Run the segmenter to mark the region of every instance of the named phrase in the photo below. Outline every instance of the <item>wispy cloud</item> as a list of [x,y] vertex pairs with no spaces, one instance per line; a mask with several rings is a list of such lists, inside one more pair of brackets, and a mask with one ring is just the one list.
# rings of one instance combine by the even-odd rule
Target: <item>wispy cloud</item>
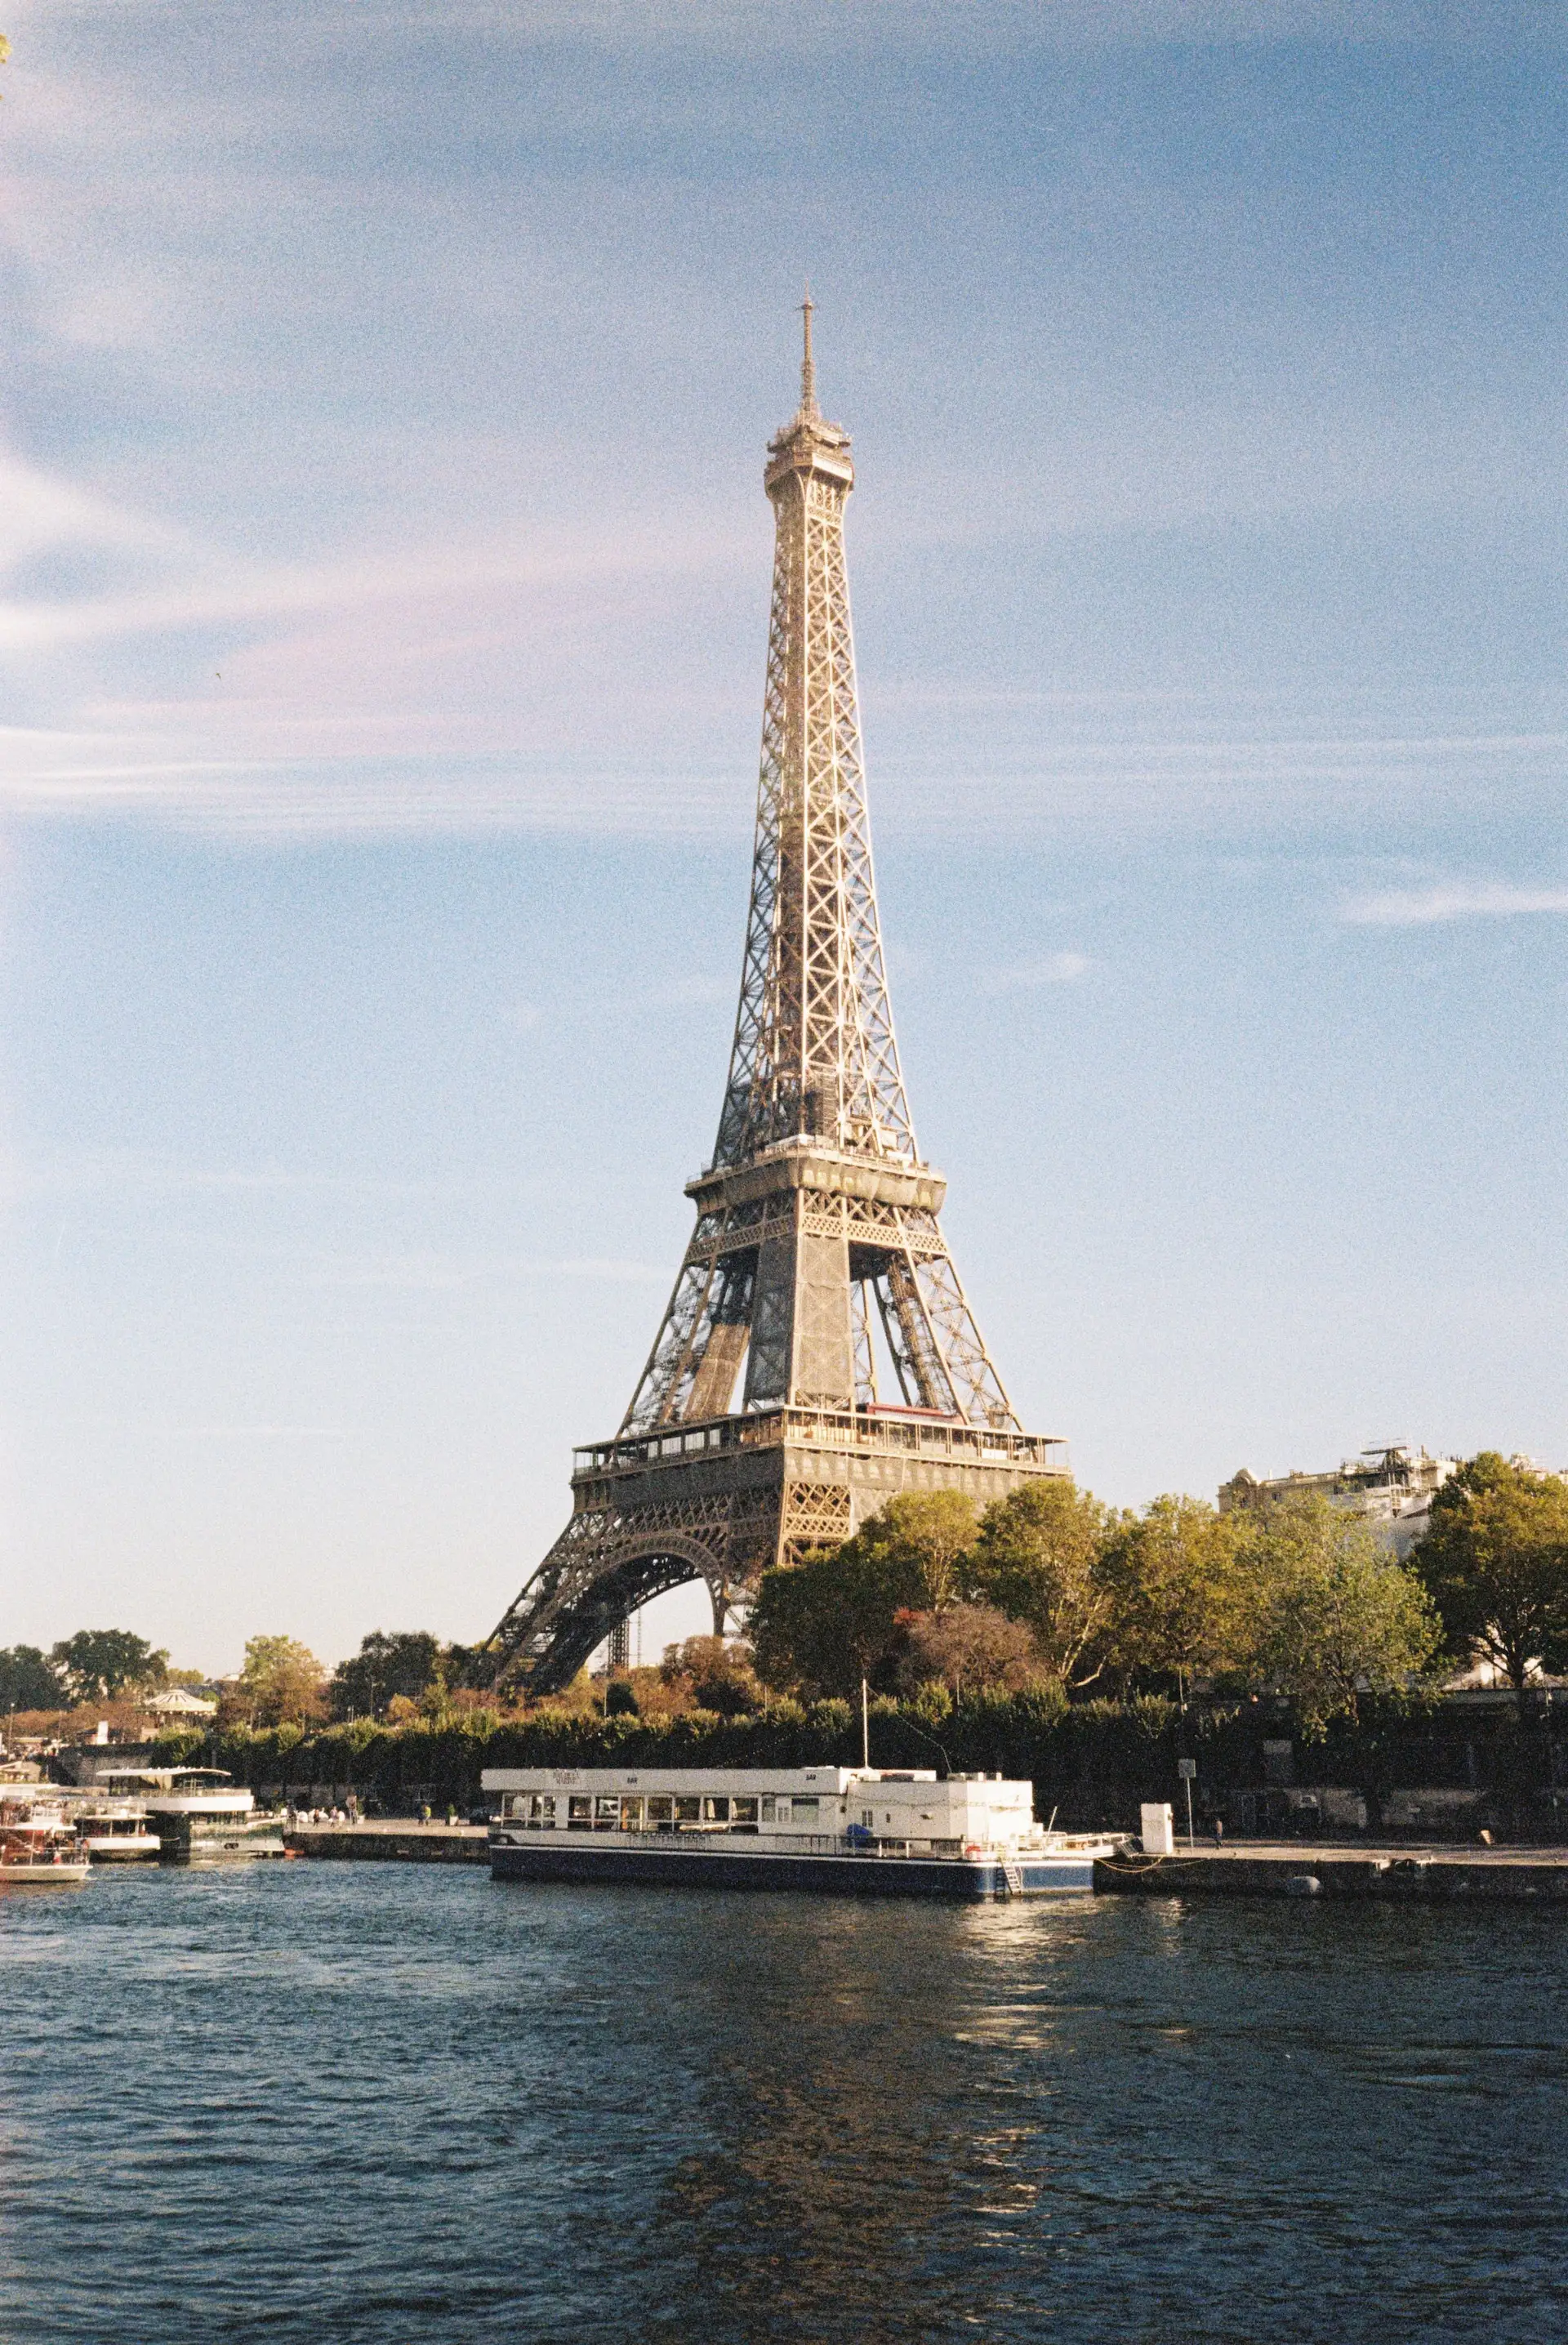
[[1342,907],[1340,917],[1347,924],[1379,927],[1415,927],[1477,918],[1507,918],[1525,915],[1568,913],[1568,887],[1526,887],[1500,882],[1472,881],[1438,883],[1422,889],[1389,890],[1352,898]]
[[1086,975],[1091,965],[1089,959],[1078,951],[1062,950],[1035,960],[990,973],[982,982],[982,990],[992,995],[1030,990],[1048,985],[1077,982]]
[[461,1257],[431,1250],[373,1256],[331,1258],[306,1274],[302,1283],[311,1287],[395,1290],[409,1292],[449,1292],[480,1284],[518,1279],[553,1278],[640,1284],[664,1284],[668,1268],[610,1258],[552,1260],[513,1257]]
[[[166,522],[145,516],[65,477],[44,471],[0,446],[0,574],[9,573],[39,555],[70,548],[97,548],[143,556],[188,554],[191,543],[185,533]],[[0,620],[7,607],[0,604]]]
[[206,1440],[258,1438],[266,1439],[318,1439],[339,1442],[353,1437],[349,1428],[319,1426],[276,1424],[239,1424],[236,1423],[167,1426],[151,1429],[170,1439]]
[[654,981],[632,994],[626,995],[609,1006],[622,1012],[639,1013],[708,1006],[731,1001],[735,990],[735,980],[730,977],[714,975],[672,980],[663,983]]
[[[565,584],[652,575],[666,579],[722,563],[727,550],[714,535],[689,534],[683,543],[628,531],[614,537],[539,530],[516,542],[422,550],[410,557],[265,568],[225,563],[166,584],[108,596],[0,602],[0,651],[33,652],[127,634],[217,629],[262,619],[286,620],[404,603],[427,604],[477,591],[514,586],[557,592]],[[148,540],[135,523],[106,511],[101,516],[91,500],[58,483],[53,501],[39,490],[16,526],[19,540],[35,550],[81,535],[90,517],[96,541],[142,547]]]
[[[749,827],[754,798],[751,751],[682,706],[661,703],[654,685],[634,708],[635,682],[602,716],[602,738],[561,739],[560,708],[581,706],[577,665],[563,658],[532,706],[488,714],[459,706],[377,703],[369,685],[336,713],[309,687],[291,701],[287,675],[246,702],[107,707],[67,728],[0,726],[0,813],[15,817],[147,823],[190,833],[257,843],[538,831],[621,837],[701,835]],[[1037,737],[1016,758],[1001,727],[986,770],[971,773],[956,743],[951,763],[927,746],[917,759],[895,738],[877,758],[871,785],[878,833],[969,834],[980,824],[1013,836],[1067,823],[1167,828],[1241,820],[1271,829],[1317,819],[1392,818],[1404,807],[1538,805],[1560,793],[1568,735],[1328,738]],[[1475,900],[1462,890],[1452,909],[1393,914],[1347,908],[1343,918],[1389,923],[1559,906]],[[1367,902],[1427,902],[1426,892],[1365,898]],[[712,998],[705,980],[671,1007]]]
[[486,1181],[476,1178],[414,1180],[274,1167],[227,1167],[187,1163],[146,1152],[125,1149],[86,1150],[49,1159],[28,1160],[16,1153],[0,1158],[0,1191],[10,1202],[66,1201],[75,1198],[132,1200],[160,1197],[309,1198],[334,1197],[395,1203],[451,1202],[491,1195],[512,1196],[527,1193],[527,1181]]
[[212,760],[127,756],[124,741],[0,730],[0,813],[34,818],[147,823],[187,833],[261,844],[428,836],[489,836],[521,830],[632,837],[711,834],[716,827],[742,829],[751,819],[751,787],[695,766],[673,772],[655,758],[588,766],[573,757],[488,752],[373,756],[358,747],[338,757]]

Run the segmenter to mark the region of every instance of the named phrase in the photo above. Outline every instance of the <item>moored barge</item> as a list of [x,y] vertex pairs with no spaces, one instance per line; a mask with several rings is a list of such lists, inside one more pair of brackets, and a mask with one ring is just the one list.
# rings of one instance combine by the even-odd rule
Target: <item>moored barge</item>
[[899,1895],[968,1902],[1090,1891],[1095,1860],[1120,1845],[1110,1837],[1077,1837],[1048,1831],[1035,1822],[1031,1784],[994,1776],[825,1767],[788,1770],[546,1769],[483,1771],[483,1788],[501,1798],[501,1814],[489,1840],[491,1873],[496,1880],[653,1883],[676,1887],[803,1890],[863,1895]]

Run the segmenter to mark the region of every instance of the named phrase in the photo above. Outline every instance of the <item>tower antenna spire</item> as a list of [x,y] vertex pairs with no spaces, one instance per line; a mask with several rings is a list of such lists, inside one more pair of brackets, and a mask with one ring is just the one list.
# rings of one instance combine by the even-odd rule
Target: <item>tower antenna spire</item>
[[814,305],[807,282],[801,308],[804,324],[804,345],[802,369],[802,413],[814,418],[817,412],[812,336],[812,322]]

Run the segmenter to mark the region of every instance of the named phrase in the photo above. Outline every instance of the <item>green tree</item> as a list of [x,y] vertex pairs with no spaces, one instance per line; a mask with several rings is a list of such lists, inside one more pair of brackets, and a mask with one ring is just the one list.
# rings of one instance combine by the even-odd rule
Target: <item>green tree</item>
[[1252,1649],[1245,1665],[1257,1682],[1290,1695],[1302,1733],[1318,1739],[1334,1717],[1344,1715],[1355,1721],[1363,1694],[1401,1695],[1427,1667],[1441,1640],[1441,1623],[1417,1574],[1398,1563],[1362,1517],[1313,1494],[1272,1506],[1249,1526],[1246,1560],[1254,1583]]
[[1112,1666],[1123,1683],[1147,1678],[1175,1679],[1180,1699],[1192,1677],[1218,1675],[1231,1668],[1246,1649],[1250,1579],[1241,1567],[1242,1533],[1236,1517],[1222,1517],[1206,1501],[1178,1495],[1157,1497],[1139,1517],[1126,1516],[1109,1530],[1098,1567],[1098,1581],[1109,1603],[1105,1645]]
[[17,1711],[53,1711],[65,1707],[68,1692],[61,1675],[40,1649],[20,1645],[10,1649],[0,1649],[0,1711],[7,1713]]
[[261,1727],[304,1724],[323,1715],[325,1673],[319,1661],[302,1643],[284,1636],[257,1636],[247,1640],[244,1663],[237,1686],[239,1705],[251,1724]]
[[863,1675],[874,1678],[899,1638],[894,1619],[907,1590],[900,1584],[889,1586],[879,1559],[858,1549],[845,1561],[852,1542],[842,1548],[808,1555],[799,1565],[777,1567],[764,1572],[748,1624],[759,1676],[764,1683],[784,1692],[801,1687],[809,1697],[856,1691]]
[[166,1682],[168,1655],[129,1631],[112,1629],[96,1631],[82,1630],[53,1646],[49,1658],[74,1702],[101,1700],[157,1689]]
[[395,1695],[417,1702],[439,1679],[445,1682],[451,1673],[446,1665],[448,1657],[440,1639],[428,1632],[383,1632],[378,1629],[363,1638],[358,1654],[338,1665],[331,1677],[329,1691],[331,1712],[335,1720],[357,1716],[374,1717],[383,1713]]
[[1114,1523],[1099,1501],[1062,1477],[1033,1480],[986,1508],[966,1573],[969,1595],[1027,1624],[1035,1635],[1045,1669],[1066,1687],[1079,1687],[1098,1678],[1105,1663],[1104,1633],[1110,1619],[1111,1601],[1098,1574],[1102,1549]]
[[764,1573],[748,1628],[761,1680],[782,1690],[800,1685],[814,1696],[854,1696],[864,1676],[877,1682],[890,1678],[906,1635],[898,1615],[938,1610],[961,1594],[976,1527],[974,1508],[959,1492],[901,1493],[868,1519],[841,1547]]
[[859,1537],[875,1546],[885,1569],[918,1591],[918,1609],[938,1612],[965,1594],[969,1559],[977,1536],[977,1513],[972,1502],[958,1490],[900,1493],[863,1526]]
[[762,1690],[749,1645],[718,1636],[697,1636],[666,1648],[660,1668],[660,1680],[673,1691],[686,1694],[694,1706],[727,1717],[751,1714],[762,1709]]
[[1463,1465],[1432,1497],[1429,1529],[1411,1558],[1442,1615],[1446,1650],[1459,1659],[1486,1658],[1517,1691],[1524,1687],[1533,1662],[1556,1667],[1568,1658],[1568,1484],[1491,1452],[1482,1452]]

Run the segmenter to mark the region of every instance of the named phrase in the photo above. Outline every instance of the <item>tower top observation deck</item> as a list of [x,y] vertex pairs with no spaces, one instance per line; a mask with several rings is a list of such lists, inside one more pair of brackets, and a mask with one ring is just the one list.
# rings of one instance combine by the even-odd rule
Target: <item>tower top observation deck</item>
[[769,443],[764,482],[770,498],[791,475],[815,473],[846,493],[855,485],[850,437],[841,427],[824,419],[817,402],[812,340],[813,304],[808,291],[802,306],[804,327],[801,401],[794,416]]

